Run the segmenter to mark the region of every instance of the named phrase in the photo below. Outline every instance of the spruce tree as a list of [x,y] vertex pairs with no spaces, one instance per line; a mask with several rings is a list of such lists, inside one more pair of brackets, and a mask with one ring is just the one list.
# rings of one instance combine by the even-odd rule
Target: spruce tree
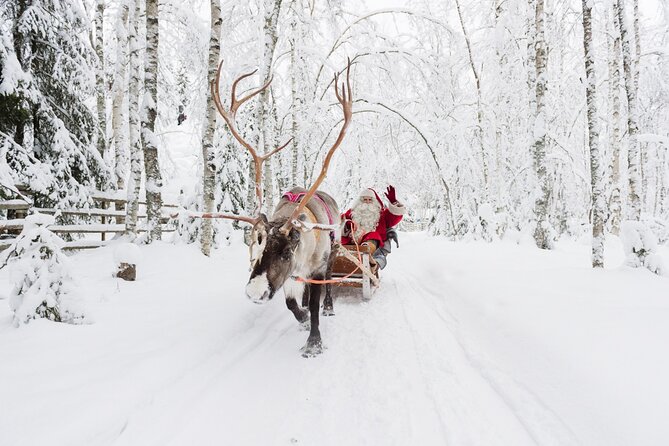
[[0,110],[11,109],[9,113],[0,113],[0,141],[6,146],[5,159],[18,176],[18,180],[27,183],[35,192],[36,205],[70,206],[86,201],[92,187],[105,188],[109,183],[109,170],[95,147],[94,134],[97,124],[96,115],[85,102],[93,96],[95,83],[94,70],[95,53],[88,38],[88,20],[80,5],[51,0],[18,0],[5,5],[0,11],[1,29],[10,31],[2,31],[2,42],[0,73]]

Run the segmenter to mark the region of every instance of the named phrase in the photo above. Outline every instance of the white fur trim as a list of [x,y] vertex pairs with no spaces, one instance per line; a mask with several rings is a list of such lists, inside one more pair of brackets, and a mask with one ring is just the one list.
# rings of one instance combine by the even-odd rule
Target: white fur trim
[[368,189],[365,189],[360,193],[359,198],[366,197],[374,198],[376,197],[374,193],[371,189],[367,188]]
[[399,202],[395,205],[391,203],[388,205],[388,209],[392,214],[397,215],[404,215],[406,212],[406,208]]

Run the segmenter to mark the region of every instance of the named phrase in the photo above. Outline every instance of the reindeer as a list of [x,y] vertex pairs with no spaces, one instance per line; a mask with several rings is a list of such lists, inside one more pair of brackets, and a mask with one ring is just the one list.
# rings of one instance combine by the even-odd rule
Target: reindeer
[[[342,84],[340,93],[338,74],[334,77],[335,94],[342,107],[344,117],[343,124],[337,139],[327,153],[319,176],[309,189],[295,187],[283,196],[269,219],[261,212],[262,202],[261,174],[264,161],[287,146],[290,140],[283,145],[261,156],[238,132],[235,122],[236,112],[242,104],[269,87],[271,78],[261,87],[238,99],[235,91],[239,82],[255,73],[255,71],[242,75],[232,83],[230,109],[225,109],[220,98],[219,87],[222,61],[210,88],[217,110],[227,124],[232,135],[252,156],[255,168],[255,189],[257,201],[254,217],[225,214],[202,214],[206,218],[227,218],[252,224],[250,249],[251,273],[246,289],[247,298],[260,305],[272,299],[276,291],[283,287],[287,307],[301,324],[310,325],[310,332],[307,342],[301,350],[304,357],[311,357],[322,353],[322,343],[319,328],[319,316],[321,285],[329,278],[333,259],[333,240],[339,240],[340,214],[336,201],[327,193],[317,190],[326,175],[332,156],[343,140],[352,117],[352,94],[349,77],[351,63],[349,59],[346,71],[346,82]],[[332,314],[332,300],[328,287],[324,304],[324,315]],[[298,297],[302,303],[303,309],[298,303]]]

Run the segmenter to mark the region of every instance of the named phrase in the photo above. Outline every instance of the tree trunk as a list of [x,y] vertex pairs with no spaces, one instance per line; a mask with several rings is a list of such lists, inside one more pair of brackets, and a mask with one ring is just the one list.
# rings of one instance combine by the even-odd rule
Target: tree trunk
[[483,188],[484,186],[482,201],[487,202],[489,195],[490,184],[489,183],[489,172],[488,161],[484,143],[483,128],[483,119],[482,98],[480,76],[476,67],[473,57],[469,35],[465,26],[462,14],[459,0],[456,0],[455,2],[458,15],[467,48],[469,62],[475,81],[477,97],[477,123],[475,131],[475,136],[479,145],[481,155],[483,178]]
[[94,20],[95,24],[95,49],[99,63],[98,69],[96,71],[96,92],[97,104],[98,130],[95,135],[97,149],[103,158],[106,150],[106,118],[105,87],[104,70],[105,66],[104,59],[104,42],[103,29],[105,4],[104,0],[96,0],[96,7]]
[[142,145],[140,128],[139,101],[141,78],[141,63],[139,39],[139,22],[141,13],[140,4],[141,0],[132,0],[130,5],[133,13],[129,22],[129,57],[130,61],[128,106],[129,120],[130,155],[130,174],[127,187],[127,200],[125,226],[126,234],[137,234],[137,221],[142,169]]
[[547,57],[544,33],[544,0],[537,0],[535,12],[535,31],[536,35],[535,48],[536,90],[536,110],[533,134],[534,140],[532,149],[534,166],[537,177],[539,190],[536,192],[535,211],[537,222],[534,234],[535,242],[540,249],[551,249],[551,242],[547,224],[548,204],[550,192],[545,159],[546,153],[546,128],[547,124],[545,114],[546,68],[546,61]]
[[601,269],[604,265],[604,228],[605,200],[602,182],[599,148],[599,127],[597,116],[595,64],[592,46],[591,0],[582,0],[583,13],[582,17],[583,27],[584,60],[586,75],[586,95],[588,130],[588,139],[590,154],[592,221],[592,266]]
[[299,12],[301,10],[302,4],[300,0],[293,0],[291,9],[290,20],[290,51],[291,73],[291,135],[292,139],[291,148],[291,168],[290,172],[291,184],[293,187],[298,185],[299,165],[299,152],[301,148],[300,122],[304,101],[304,85],[300,85],[302,62],[300,51],[300,47],[303,43],[301,30],[303,25],[300,23]]
[[[17,59],[22,69],[27,72],[30,64],[28,58],[25,53],[25,49],[29,45],[25,45],[23,33],[19,31],[19,23],[16,19],[12,24],[12,29],[14,49]],[[18,120],[15,127],[13,138],[15,143],[23,147],[25,143],[26,126],[24,120]],[[15,15],[16,18],[23,16],[28,8],[32,6],[32,1],[28,0],[17,0],[15,7],[16,8]]]
[[[262,55],[262,63],[259,71],[262,85],[269,79],[275,49],[278,38],[277,27],[282,0],[264,0],[263,46]],[[259,153],[266,153],[272,150],[275,139],[276,130],[272,122],[271,111],[271,87],[262,91],[259,96],[260,113],[258,115],[258,127],[260,134]],[[264,202],[268,212],[272,208],[274,201],[273,178],[273,161],[270,157],[264,164]]]
[[[633,0],[633,25],[635,48],[633,65],[634,87],[635,97],[639,97],[640,56],[641,54],[641,49],[639,21],[639,0]],[[648,204],[648,157],[646,151],[649,147],[639,144],[638,148],[639,152],[639,175],[641,179],[640,198],[640,210],[643,211]]]
[[610,144],[612,149],[612,160],[611,179],[612,187],[610,208],[611,214],[611,232],[617,236],[620,231],[621,215],[622,211],[621,202],[620,175],[620,155],[621,143],[620,120],[620,68],[621,46],[619,29],[616,11],[613,9],[612,22],[613,26],[609,34],[610,38],[609,55],[609,101],[611,108],[611,131],[609,135]]
[[625,85],[628,103],[628,133],[629,137],[628,158],[628,197],[630,208],[630,218],[639,222],[641,213],[639,192],[638,191],[640,184],[639,161],[638,135],[639,131],[637,109],[637,101],[636,92],[634,86],[634,80],[633,63],[630,46],[630,34],[627,27],[624,8],[624,3],[620,0],[616,0],[618,20],[622,42],[622,50]]
[[[216,126],[216,119],[217,113],[213,98],[209,89],[207,89],[206,112],[206,122],[202,140],[203,186],[203,212],[214,212],[215,198],[216,171],[214,147],[214,137]],[[211,23],[209,47],[208,78],[211,83],[215,78],[220,55],[221,13],[220,0],[211,0]],[[201,250],[204,255],[210,255],[213,238],[213,227],[211,219],[201,219]]]
[[[126,90],[129,86],[126,82],[126,77],[128,49],[127,50],[128,40],[127,26],[128,18],[128,8],[127,4],[123,4],[116,30],[117,41],[116,62],[114,73],[114,77],[112,105],[112,129],[114,145],[115,175],[115,185],[118,190],[123,189],[125,184],[127,158],[126,153],[127,144],[125,130],[126,117],[123,110],[124,102],[126,94]],[[120,203],[116,203],[116,210],[123,210],[123,205]]]
[[147,226],[147,243],[162,239],[162,228],[160,222],[162,203],[161,189],[162,185],[162,179],[158,161],[157,138],[155,134],[155,124],[157,112],[157,61],[159,37],[158,14],[158,0],[146,0],[146,41],[145,64],[145,92],[143,100],[142,125],[142,137],[146,178]]

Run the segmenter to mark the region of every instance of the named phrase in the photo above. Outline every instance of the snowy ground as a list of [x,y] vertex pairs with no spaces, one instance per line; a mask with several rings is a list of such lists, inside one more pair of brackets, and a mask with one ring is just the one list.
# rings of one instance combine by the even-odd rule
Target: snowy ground
[[[617,266],[623,259],[609,256],[607,270],[593,271],[588,266],[588,247],[565,243],[552,253],[504,242],[456,244],[418,234],[401,234],[401,248],[393,253],[374,299],[364,304],[351,294],[335,300],[336,316],[322,319],[322,331],[327,350],[319,358],[305,359],[298,353],[306,338],[279,296],[265,306],[254,305],[242,295],[247,273],[245,246],[220,250],[213,259],[204,258],[194,246],[161,244],[143,248],[138,282],[125,283],[111,277],[114,247],[79,253],[72,260],[93,325],[73,326],[40,321],[14,329],[5,298],[10,291],[6,270],[0,272],[0,445],[434,445],[663,445],[669,437],[669,354],[669,279]],[[622,251],[614,242],[612,252]]]

